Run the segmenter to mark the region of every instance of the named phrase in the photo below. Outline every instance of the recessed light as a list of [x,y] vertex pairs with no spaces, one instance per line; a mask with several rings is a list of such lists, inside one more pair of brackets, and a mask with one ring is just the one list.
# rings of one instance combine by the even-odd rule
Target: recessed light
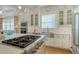
[[22,9],[22,6],[18,6],[18,9]]

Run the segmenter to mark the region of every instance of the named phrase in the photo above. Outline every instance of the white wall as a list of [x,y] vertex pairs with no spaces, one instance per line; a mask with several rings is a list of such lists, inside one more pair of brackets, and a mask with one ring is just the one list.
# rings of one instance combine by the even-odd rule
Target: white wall
[[[41,21],[41,16],[44,14],[50,14],[48,13],[55,14],[56,14],[56,26],[59,27],[59,11],[64,11],[64,24],[67,24],[67,10],[71,10],[74,11],[75,7],[76,6],[63,6],[60,5],[56,6],[44,6],[39,9],[39,7],[37,8],[31,8],[33,9],[30,8],[28,13],[27,11],[26,19],[28,22],[28,32],[33,32],[35,28],[36,30],[37,28],[37,32],[42,32],[43,30],[38,26],[33,25],[33,26],[30,25],[31,21],[30,23],[31,20],[30,18],[32,13],[34,15],[37,14],[38,14],[40,18],[39,18]],[[50,29],[50,32],[53,32],[54,29]],[[34,19],[33,19],[34,21],[36,20]],[[39,14],[39,12],[40,12],[40,13]],[[35,17],[34,16],[34,18],[35,18]]]

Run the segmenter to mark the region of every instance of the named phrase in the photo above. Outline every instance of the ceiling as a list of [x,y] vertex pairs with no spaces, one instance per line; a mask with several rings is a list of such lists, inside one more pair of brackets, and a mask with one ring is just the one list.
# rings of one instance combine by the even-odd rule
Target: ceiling
[[[44,8],[44,9],[48,7],[51,7],[51,6],[57,8],[57,5],[20,5],[22,7],[22,9],[20,9],[18,8],[19,5],[0,5],[0,16],[3,16],[3,17],[9,17],[9,16],[11,17],[11,16],[18,15],[22,13],[25,13],[28,8],[30,10],[34,9],[34,8],[39,8],[40,7],[40,8]],[[44,7],[45,7],[45,8]]]
[[18,5],[0,5],[0,15],[4,17],[16,15],[16,14],[26,12],[24,11],[28,8],[37,8],[39,6],[37,5],[21,5],[22,9],[20,9],[19,10]]

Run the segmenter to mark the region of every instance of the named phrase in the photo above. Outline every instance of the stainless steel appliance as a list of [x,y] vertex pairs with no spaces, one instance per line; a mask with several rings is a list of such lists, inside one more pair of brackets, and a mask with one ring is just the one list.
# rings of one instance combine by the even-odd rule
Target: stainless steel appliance
[[73,23],[73,49],[74,53],[79,53],[79,13],[75,13],[75,15]]
[[27,35],[24,36],[15,38],[2,41],[2,43],[8,44],[14,46],[21,47],[19,48],[24,48],[36,41],[36,40],[40,38],[40,36]]

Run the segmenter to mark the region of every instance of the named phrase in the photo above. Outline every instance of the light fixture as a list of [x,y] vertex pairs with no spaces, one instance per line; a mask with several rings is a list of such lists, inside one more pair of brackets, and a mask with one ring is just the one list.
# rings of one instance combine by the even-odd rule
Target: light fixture
[[18,6],[18,9],[22,9],[22,6]]

